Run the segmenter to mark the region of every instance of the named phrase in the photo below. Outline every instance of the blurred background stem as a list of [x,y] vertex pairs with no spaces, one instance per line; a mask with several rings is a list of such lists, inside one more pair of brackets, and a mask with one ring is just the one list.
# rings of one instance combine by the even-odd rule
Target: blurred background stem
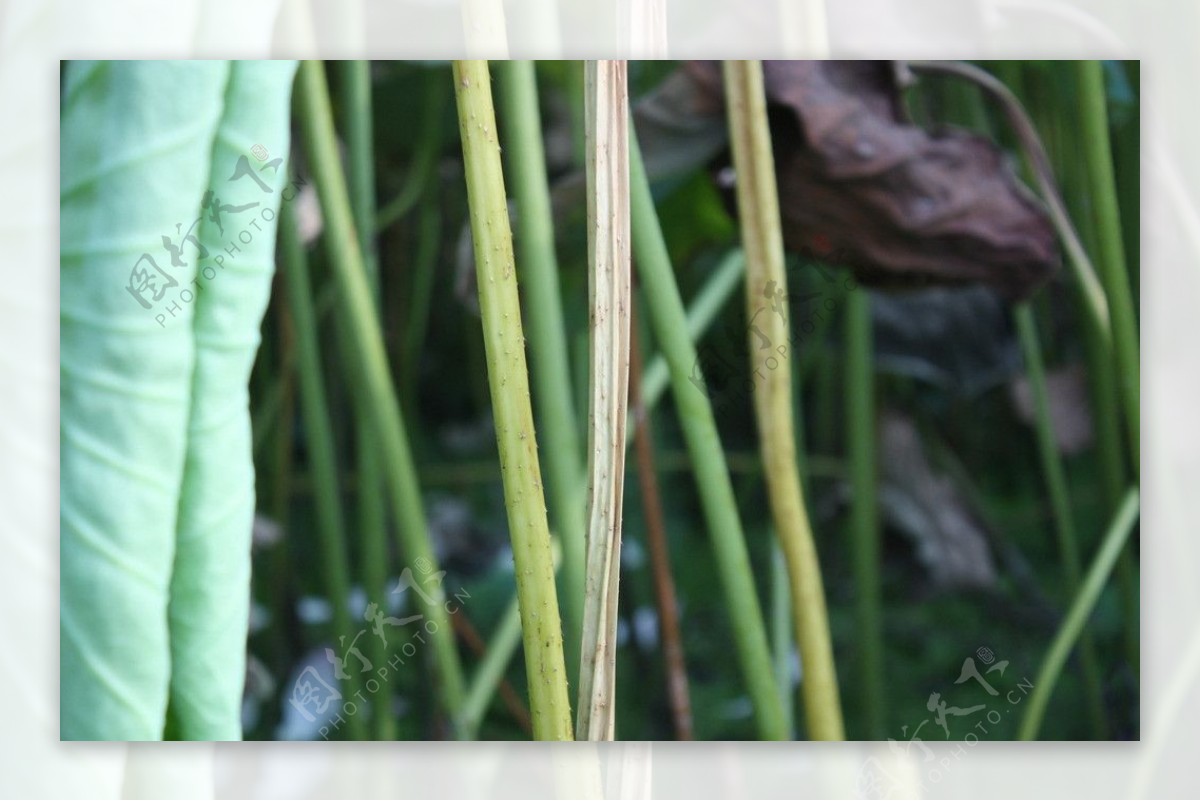
[[[317,516],[316,527],[320,543],[327,590],[332,610],[335,640],[332,651],[353,668],[346,655],[355,638],[355,629],[349,610],[350,584],[340,483],[338,479],[334,441],[321,371],[317,334],[307,262],[296,227],[292,204],[282,202],[280,212],[281,250],[290,311],[295,324],[302,408],[314,481]],[[362,714],[345,717],[348,740],[367,740],[366,718]],[[358,672],[352,669],[345,680],[345,696],[352,697],[361,690]]]
[[886,720],[884,682],[878,484],[876,457],[876,421],[872,331],[870,297],[866,289],[858,288],[847,295],[845,305],[846,448],[851,480],[850,534],[856,591],[856,640],[860,683],[858,687],[863,713],[861,739],[884,739]]
[[[1058,452],[1050,410],[1045,373],[1035,319],[1028,303],[1022,303],[1013,310],[1033,401],[1039,457],[1048,492],[1068,595],[1074,597],[1079,589],[1081,578],[1081,560],[1064,467]],[[1100,674],[1094,647],[1090,635],[1085,631],[1080,635],[1079,650],[1089,716],[1095,739],[1104,739],[1107,731]]]
[[[1000,62],[996,68],[1011,90],[1029,105],[1031,114],[1044,140],[1071,220],[1076,227],[1085,252],[1099,254],[1096,215],[1089,213],[1092,188],[1086,176],[1087,157],[1072,134],[1075,127],[1076,65],[1071,65],[1072,71],[1038,93],[1028,94],[1025,76],[1029,68],[1019,62]],[[1122,434],[1123,420],[1111,331],[1100,329],[1099,323],[1089,311],[1085,289],[1076,281],[1075,287],[1076,303],[1082,321],[1090,400],[1102,486],[1102,510],[1108,519],[1115,515],[1128,479],[1131,463],[1125,458]],[[1117,563],[1125,654],[1136,683],[1140,668],[1140,603],[1135,546],[1132,540],[1123,550]],[[1117,312],[1110,296],[1107,300],[1115,318]],[[1028,181],[1031,168],[1026,159],[1025,172]]]
[[1109,133],[1106,96],[1102,63],[1094,60],[1076,61],[1076,91],[1079,132],[1085,163],[1084,174],[1088,180],[1097,241],[1098,270],[1110,307],[1113,344],[1120,394],[1125,412],[1125,427],[1129,442],[1129,455],[1136,479],[1140,474],[1140,363],[1137,321],[1125,257]]
[[[348,160],[348,184],[355,227],[377,313],[379,309],[379,275],[374,233],[375,209],[375,181],[370,69],[369,61],[353,60],[339,63],[342,92],[345,102],[345,137]],[[358,396],[354,401],[357,472],[358,531],[362,546],[362,573],[367,599],[385,610],[389,565],[382,474],[364,397]],[[395,740],[396,731],[391,702],[391,687],[385,681],[381,690],[371,696],[373,735],[376,740]],[[369,640],[372,663],[381,665],[387,662],[388,650],[384,638],[372,636]],[[350,359],[354,358],[344,322],[339,320],[339,340]]]
[[[390,373],[378,317],[354,227],[345,179],[341,170],[326,81],[321,62],[304,61],[299,68],[296,90],[304,144],[322,208],[330,262],[337,277],[339,313],[346,320],[357,356],[357,368],[347,371],[356,392],[366,398],[370,425],[385,468],[384,474],[399,532],[401,550],[407,563],[428,574],[438,575],[437,563],[429,536],[416,471]],[[430,634],[432,662],[437,679],[439,701],[449,720],[457,722],[464,691],[461,666],[441,584],[426,584],[417,597],[421,611],[435,628]]]
[[1032,740],[1037,737],[1048,704],[1068,655],[1083,631],[1116,561],[1138,518],[1140,498],[1136,488],[1130,488],[1110,525],[1084,581],[1074,596],[1074,600],[1047,653],[1034,684],[1018,733],[1018,740]]
[[786,739],[788,732],[781,699],[775,681],[760,602],[724,454],[708,396],[688,378],[698,368],[697,351],[689,336],[685,311],[676,283],[634,130],[630,131],[630,176],[632,203],[632,234],[634,254],[653,329],[669,368],[674,399],[693,466],[696,484],[707,525],[732,626],[738,659],[754,711],[760,738],[774,740]]

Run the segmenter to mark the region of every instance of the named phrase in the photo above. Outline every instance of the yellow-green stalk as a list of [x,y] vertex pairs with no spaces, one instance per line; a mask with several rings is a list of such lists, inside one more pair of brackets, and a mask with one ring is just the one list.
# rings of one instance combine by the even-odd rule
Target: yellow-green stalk
[[761,63],[756,61],[727,61],[724,65],[726,100],[737,181],[737,198],[746,262],[747,315],[773,346],[763,352],[757,336],[750,336],[751,367],[754,377],[754,401],[766,482],[774,524],[789,576],[792,617],[804,675],[802,686],[809,737],[818,740],[844,740],[844,730],[821,572],[814,539],[801,488],[793,418],[789,325],[786,316],[787,283],[779,208]]

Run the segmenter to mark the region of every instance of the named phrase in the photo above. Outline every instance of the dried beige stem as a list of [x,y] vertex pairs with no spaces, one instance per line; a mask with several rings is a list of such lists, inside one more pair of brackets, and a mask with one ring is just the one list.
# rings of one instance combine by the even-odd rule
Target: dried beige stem
[[582,652],[576,738],[582,740],[612,740],[614,735],[615,654],[629,357],[629,314],[631,299],[629,174],[626,63],[622,61],[587,61],[585,68],[589,242],[590,354],[591,361],[588,524]]

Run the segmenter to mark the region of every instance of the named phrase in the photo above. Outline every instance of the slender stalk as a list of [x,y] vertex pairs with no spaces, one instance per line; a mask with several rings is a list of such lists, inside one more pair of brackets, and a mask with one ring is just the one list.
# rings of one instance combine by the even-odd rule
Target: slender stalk
[[[1085,334],[1090,393],[1104,499],[1103,507],[1107,515],[1115,514],[1121,487],[1127,484],[1128,478],[1121,443],[1121,421],[1118,406],[1116,379],[1109,353],[1103,349],[1101,338],[1091,326]],[[1116,569],[1121,592],[1123,638],[1125,655],[1136,681],[1140,673],[1140,600],[1138,567],[1134,550],[1136,544],[1132,539],[1121,553]]]
[[[748,336],[754,381],[754,398],[767,490],[776,532],[788,568],[793,625],[804,671],[803,693],[809,737],[820,741],[845,739],[820,564],[801,488],[793,420],[791,364],[787,354],[790,337],[786,313],[787,283],[778,199],[761,64],[756,61],[726,61],[724,66],[727,106],[737,181],[738,208],[747,263],[747,316],[773,346],[763,353],[756,333]],[[763,305],[768,298],[775,308]]]
[[[340,645],[332,650],[341,655],[353,640],[355,631],[349,610],[350,580],[345,546],[346,540],[333,437],[321,368],[311,287],[305,255],[297,233],[291,203],[282,203],[280,209],[282,254],[289,306],[294,322],[300,381],[302,412],[307,433],[307,443],[314,480],[317,532],[321,546],[322,562],[333,615],[334,630]],[[352,740],[367,739],[365,716],[353,715],[346,718],[347,733]],[[360,690],[358,671],[350,671],[346,680],[346,696],[351,697]]]
[[427,335],[434,281],[437,271],[442,229],[442,215],[436,190],[437,184],[431,183],[419,212],[416,252],[412,261],[414,278],[407,318],[404,324],[404,336],[400,348],[402,354],[399,367],[404,395],[405,407],[409,414],[415,416],[418,410],[418,392],[420,372],[420,359]]
[[[815,454],[831,454],[835,452],[837,433],[836,415],[837,407],[837,373],[835,360],[831,352],[822,347],[824,340],[817,340],[814,347],[809,351],[816,351],[815,362],[815,372],[813,383],[814,396],[812,405],[813,431],[811,451]],[[808,358],[806,353],[801,359]]]
[[791,599],[786,561],[777,542],[772,549],[771,574],[771,632],[776,682],[783,701],[783,708],[790,739],[795,737],[794,693],[792,689],[791,660],[794,646],[793,625],[791,610]]
[[[384,476],[400,538],[401,551],[411,565],[430,567],[430,573],[437,574],[436,561],[426,526],[421,497],[404,422],[398,406],[378,320],[352,220],[345,180],[340,168],[327,87],[320,62],[305,61],[299,69],[297,89],[304,140],[322,208],[330,258],[340,289],[337,299],[359,357],[358,368],[349,372],[356,392],[366,396],[370,425],[378,438],[375,444],[383,460]],[[456,720],[464,689],[458,654],[440,585],[425,585],[417,600],[430,632],[432,662],[440,693],[440,702],[451,720]]]
[[[1083,287],[1076,282],[1078,304],[1083,311],[1085,348],[1087,356],[1087,368],[1106,514],[1114,515],[1128,480],[1121,439],[1122,426],[1110,332],[1098,328],[1098,321],[1087,312],[1088,299]],[[1098,253],[1095,218],[1085,210],[1084,199],[1087,195],[1085,168],[1081,152],[1074,147],[1075,137],[1070,135],[1075,116],[1070,112],[1074,91],[1069,96],[1042,91],[1031,105],[1034,117],[1050,145],[1048,151],[1063,187],[1063,197],[1071,220],[1075,221],[1086,253]],[[1136,675],[1139,671],[1140,653],[1140,601],[1137,590],[1137,578],[1132,543],[1122,551],[1117,567],[1121,590],[1124,640],[1127,660]],[[1006,77],[1006,81],[1014,90],[1021,85],[1021,65],[1017,62],[1001,62],[998,66]],[[1025,165],[1027,176],[1034,168],[1027,157]]]
[[470,682],[461,713],[461,727],[466,739],[475,739],[490,703],[501,682],[513,655],[522,638],[521,620],[518,600],[516,595],[507,607],[489,643],[485,654]]
[[973,82],[999,103],[1020,145],[1051,219],[1069,255],[1069,260],[1087,302],[1087,308],[1100,330],[1105,331],[1106,347],[1111,347],[1110,310],[1108,300],[1091,261],[1083,247],[1066,211],[1062,198],[1055,183],[1045,150],[1030,119],[1019,101],[1004,83],[980,68],[968,63],[955,62],[913,61],[908,63],[914,70],[956,76]]
[[[264,458],[269,460],[268,474],[255,480],[267,488],[268,498],[262,504],[284,533],[290,530],[291,482],[294,460],[295,374],[294,370],[295,348],[291,317],[284,303],[276,299],[274,321],[282,372],[279,376],[280,406],[270,448]],[[267,553],[265,571],[256,569],[255,575],[263,574],[262,581],[274,619],[281,624],[271,626],[273,644],[269,667],[277,676],[285,673],[293,663],[294,651],[290,627],[286,624],[293,613],[289,539],[285,537]],[[279,722],[279,710],[271,710],[262,723],[268,732]]]
[[252,449],[256,458],[261,454],[263,449],[277,431],[282,408],[285,402],[285,381],[294,368],[294,355],[289,352],[281,355],[279,364],[273,369],[274,379],[264,392],[264,399],[254,414],[252,423],[253,439]]
[[534,735],[538,740],[569,740],[573,738],[552,554],[530,400],[517,283],[488,66],[484,61],[455,61],[453,67],[470,214],[489,379],[518,588]]
[[1140,362],[1137,324],[1125,258],[1109,134],[1104,79],[1100,61],[1075,61],[1080,136],[1098,243],[1100,277],[1111,308],[1112,322],[1112,338],[1118,372],[1118,384],[1125,411],[1125,425],[1129,441],[1129,453],[1135,476],[1140,476]]
[[[340,72],[346,107],[345,135],[348,159],[348,183],[356,233],[377,309],[379,305],[379,282],[377,253],[374,244],[375,186],[370,69],[369,61],[354,60],[340,63]],[[369,600],[383,606],[387,592],[388,559],[382,469],[375,446],[376,437],[368,426],[369,415],[362,397],[355,399],[356,454],[358,477],[358,528],[362,541],[362,573]],[[396,740],[396,727],[392,711],[390,686],[386,685],[371,696],[375,740]],[[385,664],[389,655],[384,638],[370,637],[371,662],[380,665]],[[339,339],[348,345],[344,322],[339,322]]]
[[[492,696],[497,689],[506,696],[507,681],[503,676],[517,648],[521,643],[522,635],[518,598],[516,594],[505,610],[470,685],[462,715],[467,739],[474,739],[483,720]],[[555,571],[561,571],[561,549],[557,540],[552,540]],[[528,711],[521,707],[525,720],[514,714],[526,729]]]
[[438,79],[440,74],[426,78],[426,90],[423,98],[420,116],[422,123],[411,168],[399,193],[378,212],[375,219],[376,230],[382,230],[406,215],[426,193],[430,185],[442,140],[443,116],[447,93]]
[[875,444],[876,436],[872,332],[869,295],[863,289],[849,294],[845,302],[846,374],[846,396],[847,404],[846,435],[847,458],[850,464],[852,495],[850,514],[850,528],[857,596],[856,615],[863,714],[863,739],[883,739],[886,717],[884,683],[878,496]]
[[1139,507],[1139,491],[1131,487],[1110,526],[1079,590],[1044,659],[1031,693],[1018,733],[1018,740],[1034,740],[1037,736],[1050,698],[1068,656],[1084,629],[1117,559],[1138,517]]
[[679,622],[675,587],[671,569],[664,517],[657,476],[650,420],[641,389],[642,361],[634,307],[631,306],[631,356],[630,393],[634,416],[634,434],[637,465],[648,547],[650,553],[669,701],[676,737],[680,741],[693,740],[691,704]]
[[[835,315],[831,314],[817,314],[812,321],[813,326],[811,331],[807,333],[799,343],[798,354],[795,371],[798,381],[804,381],[817,366],[824,352],[824,344],[828,330],[831,325]],[[802,449],[799,456],[803,459]]]
[[358,60],[340,62],[341,86],[346,108],[345,135],[347,154],[347,176],[351,209],[366,270],[371,280],[378,283],[378,262],[373,227],[376,218],[373,131],[373,113],[371,95],[370,62]]
[[585,61],[585,88],[587,144],[590,339],[591,385],[589,395],[589,477],[587,558],[576,739],[613,740],[616,712],[615,684],[617,622],[628,397],[629,349],[629,318],[631,306],[631,270],[629,244],[628,119],[627,63],[619,60]]
[[[509,681],[501,675],[496,688],[502,700],[517,723],[526,734],[532,735],[532,726],[527,708]],[[458,638],[480,659],[486,658],[487,646],[462,610],[457,610],[451,616]],[[517,635],[519,643],[519,609],[518,612],[518,631]],[[513,605],[516,605],[515,595]]]
[[526,306],[534,396],[548,471],[547,489],[550,519],[563,546],[563,562],[561,594],[566,663],[572,686],[578,686],[583,613],[585,554],[585,498],[582,492],[585,474],[574,410],[570,366],[567,353],[567,331],[563,315],[534,63],[530,61],[508,61],[498,64],[504,147],[510,170],[516,207],[516,236],[519,280],[527,301]]
[[709,398],[688,379],[698,356],[687,330],[686,316],[675,279],[634,131],[630,135],[630,165],[633,247],[639,275],[649,308],[652,326],[669,368],[677,414],[683,428],[728,610],[732,621],[737,656],[752,703],[760,737],[775,740],[787,738],[787,728],[774,678],[764,623],[741,523]]
[[[1099,460],[1100,482],[1104,497],[1104,513],[1110,517],[1115,515],[1123,490],[1129,484],[1128,467],[1123,453],[1120,399],[1117,394],[1116,362],[1105,345],[1104,333],[1097,330],[1094,321],[1085,314],[1084,341],[1087,364],[1088,394],[1091,398],[1093,427],[1096,431],[1096,449]],[[1134,544],[1131,540],[1117,561],[1117,578],[1121,586],[1122,633],[1127,661],[1136,678],[1140,672],[1141,626],[1140,601],[1138,590],[1138,566],[1135,561]],[[1096,220],[1085,211],[1086,188],[1082,184],[1084,175],[1079,150],[1057,145],[1050,151],[1062,180],[1068,205],[1073,218],[1078,220],[1080,235],[1088,252],[1097,253]],[[1056,132],[1062,132],[1067,124],[1059,103],[1038,116]],[[1080,305],[1086,301],[1079,296]]]
[[[696,294],[687,310],[686,317],[687,333],[692,342],[697,342],[710,327],[740,284],[745,270],[745,258],[742,250],[733,250],[723,258],[705,284]],[[670,379],[668,365],[662,354],[658,353],[652,357],[645,372],[642,389],[645,406],[652,411],[667,388]],[[630,429],[629,434],[631,439],[634,432]]]
[[[1129,482],[1128,469],[1123,452],[1122,421],[1116,376],[1116,366],[1111,354],[1104,346],[1104,338],[1089,318],[1085,317],[1084,339],[1089,387],[1104,501],[1103,510],[1108,517],[1115,515],[1123,489]],[[1140,672],[1140,604],[1137,569],[1134,552],[1134,543],[1132,539],[1122,551],[1116,567],[1120,588],[1123,622],[1123,636],[1126,658],[1136,678]],[[1089,249],[1096,250],[1094,226],[1090,215],[1078,214],[1081,233]],[[1076,168],[1068,176],[1068,184],[1077,185]],[[1076,195],[1072,191],[1067,198]]]
[[[1034,316],[1027,302],[1015,307],[1014,315],[1025,362],[1036,414],[1036,428],[1039,456],[1051,504],[1068,593],[1073,597],[1078,591],[1081,579],[1081,562],[1064,468],[1056,447],[1043,362]],[[1085,632],[1080,641],[1080,656],[1091,723],[1096,739],[1104,739],[1107,727],[1104,711],[1100,674],[1094,647],[1089,634]]]

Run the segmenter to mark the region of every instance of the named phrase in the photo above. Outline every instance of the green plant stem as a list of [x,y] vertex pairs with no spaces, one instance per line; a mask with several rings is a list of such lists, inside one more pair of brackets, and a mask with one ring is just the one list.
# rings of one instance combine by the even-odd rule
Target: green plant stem
[[539,740],[572,740],[572,728],[551,546],[530,400],[517,281],[488,66],[486,61],[455,61],[453,67],[486,355],[520,605],[534,737]]
[[516,208],[516,232],[518,275],[527,299],[526,307],[533,386],[548,473],[546,482],[550,518],[563,546],[563,563],[561,593],[566,661],[570,686],[578,686],[584,595],[585,551],[584,497],[579,491],[586,476],[575,416],[567,342],[555,250],[553,224],[538,103],[535,68],[533,61],[507,61],[498,64],[505,155],[508,159]]
[[[1121,443],[1121,411],[1118,407],[1116,368],[1109,352],[1104,347],[1104,338],[1089,319],[1084,333],[1087,362],[1088,392],[1091,398],[1093,427],[1096,432],[1096,447],[1104,496],[1104,512],[1110,516],[1116,513],[1122,487],[1128,486],[1127,464]],[[1117,561],[1117,579],[1121,586],[1121,607],[1124,650],[1135,681],[1141,673],[1141,601],[1138,585],[1138,565],[1134,551],[1134,541],[1130,540]]]
[[716,564],[733,628],[737,656],[754,709],[759,735],[764,739],[779,740],[787,737],[787,726],[774,676],[763,618],[735,499],[709,398],[688,379],[698,356],[688,332],[684,307],[678,291],[634,131],[630,133],[631,214],[633,250],[654,333],[669,367],[674,399],[694,468],[694,475],[714,551]]
[[[410,565],[428,566],[435,575],[438,569],[426,525],[415,468],[388,366],[381,330],[352,220],[345,180],[340,168],[327,87],[320,62],[305,61],[299,69],[297,89],[304,140],[324,216],[329,255],[340,289],[338,299],[359,359],[358,369],[349,371],[357,392],[367,397],[368,421],[377,438],[375,444],[383,461],[387,492],[398,527],[401,551]],[[440,702],[451,721],[457,720],[464,690],[461,666],[441,585],[424,585],[424,593],[416,593],[429,637]]]
[[486,653],[472,677],[461,712],[461,726],[465,739],[475,739],[491,701],[522,638],[522,628],[518,600],[515,595],[500,620],[488,644]]
[[401,190],[395,198],[378,211],[375,217],[376,230],[383,230],[406,215],[425,194],[433,175],[442,141],[443,117],[447,93],[441,83],[440,69],[437,74],[426,77],[426,89],[419,118],[422,123],[411,169]]
[[[339,63],[346,112],[345,133],[348,161],[348,183],[353,218],[376,308],[379,309],[379,281],[377,252],[374,246],[375,184],[370,65],[367,61],[353,60]],[[375,445],[375,436],[368,426],[369,413],[361,396],[355,399],[355,428],[358,481],[357,500],[358,504],[357,527],[362,541],[362,573],[368,599],[383,608],[386,604],[388,557],[382,471]],[[375,739],[381,741],[396,740],[396,727],[392,711],[390,686],[385,683],[380,691],[371,695]],[[384,638],[370,637],[370,651],[372,662],[379,665],[385,664],[389,655]],[[343,352],[353,356],[348,340],[345,321],[339,320],[338,330]]]
[[776,680],[783,703],[783,710],[790,740],[795,738],[794,698],[791,677],[791,659],[793,648],[793,635],[791,605],[787,567],[780,545],[775,543],[772,549],[771,574],[771,632]]
[[[795,371],[797,382],[803,382],[813,370],[821,359],[828,330],[836,314],[817,314],[813,322],[813,329],[809,332],[797,343],[798,356]],[[797,403],[799,403],[799,395],[797,391]],[[799,457],[803,460],[803,452]]]
[[[1115,360],[1107,345],[1105,332],[1099,331],[1093,319],[1084,313],[1084,340],[1089,388],[1104,502],[1103,509],[1106,516],[1114,516],[1128,480],[1129,469],[1123,453],[1123,422],[1117,385]],[[1034,107],[1035,115],[1042,126],[1053,134],[1050,152],[1062,181],[1064,198],[1088,252],[1098,253],[1095,215],[1089,214],[1084,201],[1088,193],[1083,153],[1064,141],[1063,131],[1069,126],[1070,99],[1060,90],[1055,98]],[[1140,603],[1137,572],[1132,541],[1122,552],[1117,564],[1123,620],[1123,637],[1127,660],[1136,677],[1140,670]],[[1078,292],[1081,307],[1087,300]]]
[[[483,660],[477,668],[469,687],[466,701],[463,706],[462,716],[465,739],[475,739],[493,696],[499,688],[503,694],[504,674],[517,648],[522,642],[522,632],[518,598],[516,594],[506,608],[486,649]],[[557,540],[553,540],[552,544],[556,574],[561,571],[561,548]]]
[[[1083,321],[1087,368],[1106,514],[1115,514],[1123,489],[1128,483],[1121,439],[1122,427],[1111,335],[1090,312],[1086,289],[1076,281],[1075,287]],[[1049,145],[1048,150],[1063,188],[1063,199],[1076,226],[1085,252],[1098,253],[1095,217],[1086,211],[1083,200],[1088,195],[1082,153],[1074,147],[1075,137],[1067,135],[1074,122],[1071,97],[1060,92],[1039,92],[1031,106],[1033,114]],[[1117,568],[1121,589],[1123,632],[1127,660],[1136,675],[1139,671],[1140,653],[1140,602],[1137,585],[1137,568],[1131,543],[1122,552]],[[1023,85],[1020,62],[999,62],[998,69],[1015,93]],[[1032,166],[1027,156],[1024,164],[1027,181],[1032,178]]]
[[424,351],[441,242],[442,214],[436,190],[437,184],[431,182],[419,212],[416,250],[413,262],[413,285],[407,318],[404,324],[404,336],[400,348],[402,354],[399,369],[401,375],[406,409],[411,416],[418,413],[418,393],[421,355]]
[[[295,449],[296,377],[293,367],[283,378],[282,400],[274,447],[271,454],[272,462],[271,489],[273,493],[270,506],[275,520],[284,532],[290,530],[292,481],[295,468]],[[274,589],[277,619],[284,620],[291,614],[293,589],[289,543],[285,537],[273,550],[270,560],[271,585]],[[293,322],[285,304],[281,304],[278,316],[284,363],[295,363],[295,339]],[[279,656],[278,668],[280,673],[287,669],[290,654],[286,648]]]
[[869,296],[864,289],[848,293],[845,304],[846,374],[846,444],[852,488],[850,523],[856,593],[856,621],[864,729],[862,739],[883,739],[885,730],[886,712],[885,708],[878,496],[875,446],[876,436],[872,331]]
[[[317,530],[337,641],[333,650],[344,656],[354,637],[355,630],[349,610],[350,584],[343,511],[338,479],[333,432],[331,427],[321,366],[311,287],[305,255],[297,233],[291,203],[282,203],[280,212],[281,228],[280,233],[289,307],[294,321],[300,380],[302,414],[307,432],[307,443],[314,480]],[[347,735],[353,740],[366,739],[365,716],[353,715],[346,718]],[[347,681],[347,696],[352,697],[360,690],[359,674],[352,670]]]
[[341,86],[346,109],[345,132],[348,165],[347,176],[351,209],[366,270],[371,281],[378,282],[378,261],[374,241],[373,223],[376,217],[374,179],[373,114],[371,96],[370,62],[359,60],[340,62]]
[[[1044,365],[1034,317],[1028,302],[1015,307],[1014,314],[1034,405],[1039,456],[1048,491],[1068,593],[1073,596],[1077,593],[1081,579],[1081,560],[1064,467],[1057,449],[1051,416]],[[1080,656],[1091,724],[1096,739],[1104,739],[1107,731],[1099,668],[1091,638],[1085,631],[1080,641]]]
[[1118,557],[1138,517],[1139,495],[1137,488],[1130,488],[1110,526],[1079,590],[1044,659],[1031,693],[1018,733],[1018,740],[1032,740],[1037,737],[1049,701],[1070,651],[1082,633]]
[[1140,361],[1137,325],[1125,257],[1109,133],[1104,78],[1100,61],[1075,61],[1080,136],[1097,236],[1099,273],[1110,306],[1113,348],[1118,369],[1118,383],[1125,414],[1125,426],[1129,441],[1129,454],[1136,477],[1140,475]]
[[[696,294],[686,312],[686,324],[688,336],[693,343],[698,341],[710,327],[741,283],[745,270],[745,255],[739,248],[731,251],[722,259],[704,285]],[[660,352],[651,358],[642,378],[643,399],[647,410],[653,410],[667,388],[670,380],[669,369],[665,358]],[[631,422],[626,438],[632,440],[635,424]]]
[[747,318],[756,322],[773,347],[764,355],[754,334],[748,336],[754,380],[754,401],[768,494],[777,537],[788,567],[793,624],[804,670],[803,693],[809,738],[819,740],[844,740],[844,731],[820,565],[801,486],[793,413],[791,360],[784,355],[790,341],[789,328],[784,312],[770,308],[768,299],[788,296],[780,216],[761,64],[756,61],[725,61],[724,76],[734,161],[738,176],[737,195],[742,237],[747,259]]
[[[1115,514],[1122,487],[1127,485],[1128,479],[1121,441],[1121,419],[1118,407],[1116,379],[1109,352],[1103,348],[1103,338],[1090,325],[1085,333],[1089,383],[1104,499],[1103,509],[1108,516]],[[1138,567],[1134,550],[1135,543],[1132,539],[1121,553],[1116,568],[1120,591],[1123,625],[1123,637],[1126,659],[1136,679],[1140,674],[1140,600]]]

